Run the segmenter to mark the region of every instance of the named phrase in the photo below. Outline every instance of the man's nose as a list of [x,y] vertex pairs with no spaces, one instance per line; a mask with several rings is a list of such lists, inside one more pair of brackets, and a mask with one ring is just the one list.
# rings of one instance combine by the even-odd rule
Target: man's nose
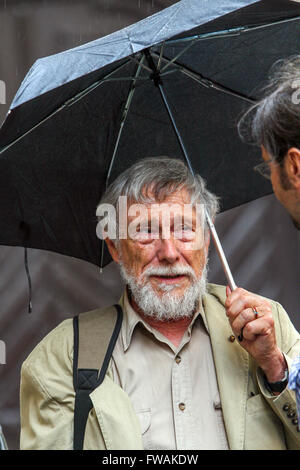
[[160,243],[157,254],[159,261],[166,261],[172,264],[178,261],[180,257],[180,254],[177,248],[176,249],[175,240],[171,239],[160,239]]

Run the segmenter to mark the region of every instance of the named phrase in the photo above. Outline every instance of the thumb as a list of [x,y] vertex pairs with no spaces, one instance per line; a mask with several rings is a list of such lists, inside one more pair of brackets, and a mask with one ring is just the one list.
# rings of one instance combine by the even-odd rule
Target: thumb
[[226,296],[228,297],[231,293],[232,292],[229,286],[226,286]]

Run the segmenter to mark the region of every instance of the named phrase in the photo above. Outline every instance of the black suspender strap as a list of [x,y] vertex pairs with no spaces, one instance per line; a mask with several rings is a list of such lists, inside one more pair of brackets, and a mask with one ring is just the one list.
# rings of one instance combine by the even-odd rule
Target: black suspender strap
[[[93,406],[89,394],[103,382],[122,324],[123,314],[122,309],[119,304],[114,304],[115,309],[107,309],[104,315],[103,310],[93,311],[92,315],[86,314],[74,317],[73,321],[74,337],[73,380],[75,395],[74,422],[74,450],[83,450],[85,430],[89,413]],[[92,367],[86,369],[86,364],[95,365],[95,358],[100,366],[99,368]],[[107,349],[103,349],[103,344],[106,345],[108,341],[108,345]],[[81,364],[85,364],[84,368],[80,368]],[[89,347],[93,341],[93,347]],[[82,331],[79,330],[82,325]],[[81,335],[84,330],[84,336]]]

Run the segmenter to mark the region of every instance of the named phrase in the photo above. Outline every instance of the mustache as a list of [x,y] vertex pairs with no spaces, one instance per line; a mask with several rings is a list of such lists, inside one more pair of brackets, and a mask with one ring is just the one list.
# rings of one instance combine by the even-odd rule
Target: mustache
[[193,279],[195,282],[197,279],[196,274],[192,268],[188,266],[176,265],[174,266],[160,266],[154,267],[152,266],[148,268],[143,272],[142,277],[147,279],[152,276],[175,276],[186,275]]

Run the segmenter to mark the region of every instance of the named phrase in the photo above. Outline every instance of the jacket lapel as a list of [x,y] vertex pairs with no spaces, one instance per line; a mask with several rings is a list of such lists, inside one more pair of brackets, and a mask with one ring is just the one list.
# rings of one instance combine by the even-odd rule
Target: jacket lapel
[[244,445],[246,406],[248,385],[249,369],[249,358],[248,354],[240,345],[237,340],[230,342],[229,337],[233,334],[225,312],[224,305],[226,298],[225,288],[218,286],[210,285],[208,293],[203,299],[203,306],[210,335],[217,378],[227,436],[230,449],[235,450],[243,449]]

